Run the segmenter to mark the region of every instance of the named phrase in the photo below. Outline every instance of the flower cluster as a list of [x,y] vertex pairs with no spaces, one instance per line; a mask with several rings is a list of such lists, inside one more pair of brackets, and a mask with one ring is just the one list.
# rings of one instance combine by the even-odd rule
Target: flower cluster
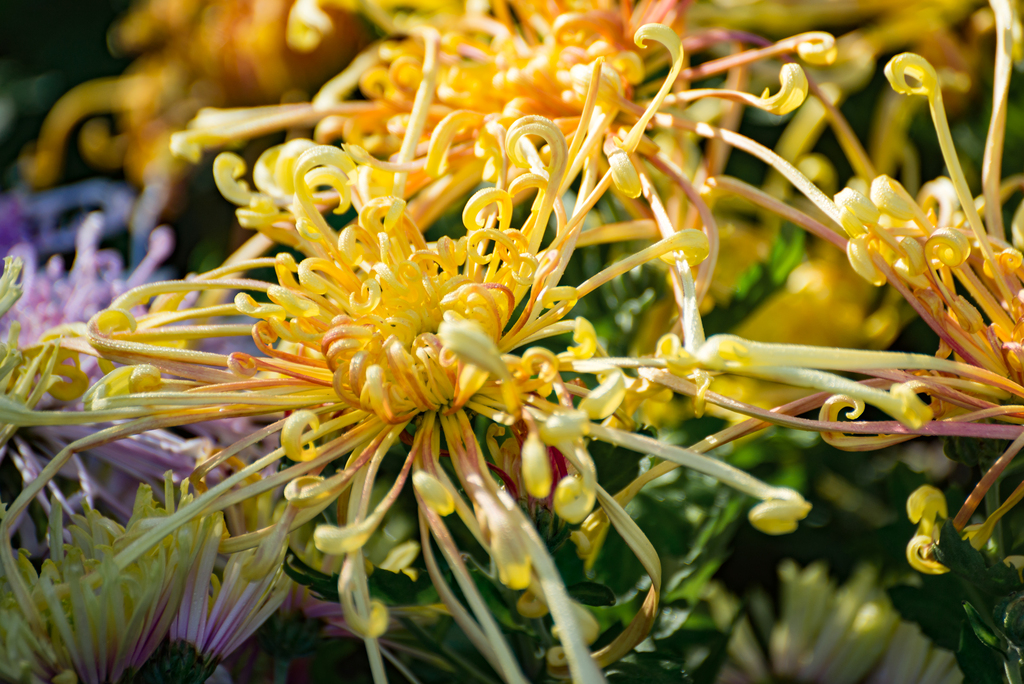
[[[891,447],[919,436],[1011,439],[966,501],[946,532],[947,496],[926,485],[906,501],[916,531],[905,556],[916,571],[981,579],[988,595],[1019,589],[1010,566],[980,572],[978,549],[1005,550],[997,526],[1024,494],[1024,484],[1002,502],[992,489],[1024,442],[1018,423],[1024,394],[1024,257],[1024,213],[1014,219],[1007,243],[1002,206],[1022,183],[999,180],[1016,19],[1008,3],[993,2],[997,44],[995,99],[977,200],[957,157],[943,103],[943,75],[917,54],[901,53],[884,70],[897,94],[926,96],[949,175],[916,188],[908,152],[900,166],[865,150],[837,106],[879,53],[912,38],[905,29],[840,41],[818,30],[772,42],[733,28],[703,26],[715,10],[671,2],[495,3],[492,14],[443,3],[384,4],[301,0],[267,5],[253,16],[232,2],[189,13],[154,1],[132,15],[116,34],[129,43],[165,45],[153,69],[82,87],[58,103],[43,130],[33,166],[36,183],[52,181],[71,124],[113,101],[127,122],[123,139],[87,123],[82,146],[104,166],[124,162],[141,185],[169,177],[167,151],[194,163],[208,150],[286,133],[250,154],[218,153],[212,179],[252,237],[217,268],[178,279],[154,279],[173,244],[168,228],[152,232],[148,257],[123,281],[120,257],[98,249],[103,231],[97,214],[79,229],[71,271],[56,257],[43,273],[32,248],[15,247],[0,279],[6,341],[0,348],[0,457],[10,457],[22,479],[0,522],[0,676],[27,681],[202,681],[254,639],[286,675],[292,641],[304,652],[323,634],[362,640],[374,681],[387,682],[388,663],[416,681],[398,654],[447,661],[403,640],[448,617],[502,681],[523,683],[544,675],[596,683],[656,629],[661,604],[700,594],[663,569],[661,553],[632,515],[644,486],[679,468],[706,479],[754,500],[746,519],[767,536],[795,532],[812,506],[795,488],[766,482],[725,460],[725,451],[775,427],[820,434],[828,445],[853,452]],[[837,592],[821,566],[782,565],[781,621],[764,635],[768,658],[728,595],[710,599],[718,630],[734,632],[721,682],[759,681],[771,675],[809,682],[960,681],[953,659],[904,622],[865,569]],[[239,92],[204,104],[266,102],[301,84],[284,54],[346,52],[331,11],[364,12],[385,33],[307,103],[199,110],[186,129],[170,133],[180,109],[141,94],[160,89],[176,104],[198,73]],[[707,325],[729,307],[739,281],[796,227],[812,237],[811,260],[790,271],[791,292],[768,300],[741,325]],[[652,274],[668,294],[652,308],[631,348],[599,335],[594,301],[637,272]],[[645,576],[611,618],[569,576],[593,573],[609,543],[624,545]],[[250,61],[202,51],[175,61],[179,33],[212,32],[211,23],[263,46]],[[643,425],[649,415],[702,417],[708,410],[731,421],[715,431],[694,426],[689,447]],[[935,355],[883,350],[914,314],[941,340]],[[997,635],[969,610],[973,632],[992,649],[1017,653],[1010,597]],[[774,149],[738,132],[743,109],[786,127]],[[725,174],[732,149],[770,167],[761,187]],[[829,127],[854,173],[837,193],[838,166],[812,150]],[[415,585],[424,575],[436,599],[411,606],[385,591],[394,577]],[[168,471],[162,507],[144,484],[130,512],[123,493]],[[795,327],[846,316],[820,339]],[[600,453],[638,456],[611,476]],[[48,556],[36,542],[40,509],[48,519]],[[988,519],[968,526],[986,496]]]

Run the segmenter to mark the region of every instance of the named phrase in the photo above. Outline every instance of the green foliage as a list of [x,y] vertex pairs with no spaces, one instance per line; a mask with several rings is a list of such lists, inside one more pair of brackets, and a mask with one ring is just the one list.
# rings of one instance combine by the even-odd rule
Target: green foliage
[[596,606],[611,606],[615,604],[616,600],[614,592],[608,587],[602,584],[595,582],[583,581],[574,584],[567,587],[567,591],[570,596],[583,605]]
[[[389,606],[420,605],[435,603],[438,599],[437,594],[426,572],[421,572],[415,581],[403,573],[395,573],[385,570],[377,570],[370,575],[368,579],[371,595]],[[328,575],[308,566],[289,549],[283,567],[286,574],[296,583],[310,588],[317,597],[327,601],[336,602],[340,600],[337,589],[339,574]]]
[[1001,666],[996,652],[981,642],[972,629],[965,621],[961,629],[960,640],[956,654],[958,664],[969,684],[1003,684],[1004,680]]
[[283,570],[297,584],[308,587],[319,598],[326,601],[340,601],[337,586],[338,575],[331,576],[316,570],[304,563],[299,557],[289,550],[284,561]]
[[301,613],[286,614],[279,611],[271,615],[255,634],[256,640],[262,650],[277,661],[286,663],[294,659],[307,657],[314,654],[319,644],[322,625],[319,620],[305,618]]
[[983,469],[989,466],[1002,455],[1010,444],[1008,440],[952,436],[944,438],[944,453],[947,458],[970,467],[981,465]]
[[1003,652],[1000,639],[996,633],[987,625],[981,615],[970,602],[964,600],[963,607],[968,617],[968,621],[975,635],[981,643],[988,647],[1001,653]]
[[216,660],[206,660],[200,656],[193,645],[182,641],[170,643],[165,641],[137,673],[130,673],[122,677],[121,684],[201,684],[211,677],[218,664]]
[[724,332],[730,330],[741,322],[783,285],[791,272],[804,259],[806,237],[804,231],[787,222],[782,225],[772,247],[768,260],[763,263],[755,263],[740,275],[736,283],[732,299],[728,306],[717,307],[703,318],[706,330]]
[[693,680],[685,673],[682,663],[679,658],[670,654],[651,652],[636,652],[627,656],[605,670],[605,674],[609,684],[692,684]]
[[969,541],[961,539],[951,521],[947,521],[942,530],[936,550],[936,557],[939,562],[980,590],[992,594],[1006,594],[1020,588],[1022,584],[1016,570],[1002,563],[989,566],[980,552],[972,547]]
[[960,641],[960,628],[965,619],[962,605],[967,599],[963,584],[956,578],[950,575],[928,576],[921,575],[916,578],[920,580],[920,586],[900,585],[890,588],[888,593],[894,605],[904,619],[919,624],[923,633],[937,645],[954,652],[958,649]]

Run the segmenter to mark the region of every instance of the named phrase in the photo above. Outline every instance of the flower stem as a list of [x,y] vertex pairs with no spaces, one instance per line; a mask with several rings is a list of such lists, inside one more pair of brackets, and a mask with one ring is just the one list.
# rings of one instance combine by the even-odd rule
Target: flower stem
[[1020,670],[1020,661],[1018,652],[1016,648],[1011,647],[1010,652],[1004,662],[1004,667],[1009,684],[1022,684],[1022,678]]
[[274,660],[274,684],[287,684],[290,665],[290,660],[283,657],[276,657]]

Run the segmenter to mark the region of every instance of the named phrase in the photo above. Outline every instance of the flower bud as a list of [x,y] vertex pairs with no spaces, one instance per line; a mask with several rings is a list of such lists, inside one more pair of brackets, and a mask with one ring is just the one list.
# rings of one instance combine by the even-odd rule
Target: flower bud
[[594,507],[595,494],[587,491],[580,478],[573,476],[566,476],[561,479],[555,489],[554,506],[556,514],[567,522],[575,524],[583,521]]
[[535,498],[545,498],[550,494],[553,480],[552,469],[547,447],[536,433],[530,433],[524,443],[522,449],[522,472],[525,485],[528,493]]
[[516,606],[517,612],[524,617],[532,619],[535,618],[540,618],[548,614],[548,607],[542,596],[533,592],[533,586],[522,594],[517,601]]
[[608,152],[607,156],[612,175],[612,180],[616,188],[632,199],[641,195],[642,187],[638,173],[627,153],[623,150],[617,147]]

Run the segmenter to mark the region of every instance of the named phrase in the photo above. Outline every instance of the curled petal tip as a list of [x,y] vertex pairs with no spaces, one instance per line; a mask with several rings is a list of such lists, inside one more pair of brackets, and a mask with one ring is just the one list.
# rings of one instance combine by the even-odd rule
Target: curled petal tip
[[748,517],[752,525],[761,532],[772,535],[778,535],[790,533],[796,530],[798,526],[798,521],[804,519],[811,509],[811,505],[800,497],[796,499],[768,499],[753,507],[749,513]]
[[920,428],[934,417],[931,408],[920,399],[908,383],[892,385],[889,393],[900,402],[901,415],[895,416],[903,424],[913,429]]
[[949,516],[945,496],[939,489],[931,485],[923,485],[915,490],[907,500],[907,511],[908,517],[912,523],[919,523],[923,518],[934,519],[936,515],[945,518]]
[[615,369],[609,373],[608,377],[586,397],[579,403],[579,409],[587,413],[591,420],[602,420],[613,414],[619,407],[626,396],[626,387],[625,376],[621,370]]
[[617,148],[608,154],[608,160],[611,170],[613,182],[616,188],[631,198],[639,197],[642,191],[642,187],[638,173],[628,155],[624,150]]
[[939,94],[937,73],[930,63],[920,55],[908,52],[897,55],[888,62],[884,70],[886,76],[894,90],[899,93],[907,95],[922,95],[932,98]]
[[522,448],[522,472],[525,485],[529,494],[536,498],[545,498],[550,494],[553,482],[553,475],[548,450],[538,435],[532,434],[526,438]]
[[809,85],[803,69],[798,64],[784,64],[780,72],[780,81],[781,87],[778,93],[770,97],[767,87],[762,95],[760,106],[771,113],[781,115],[790,113],[803,103],[808,93]]
[[806,63],[816,66],[827,66],[833,64],[838,54],[834,36],[825,32],[816,32],[807,35],[807,39],[800,43],[797,47],[797,53]]
[[546,444],[560,444],[572,441],[588,434],[590,425],[589,415],[585,412],[579,409],[551,415],[540,427],[540,435]]
[[916,535],[909,543],[906,550],[907,560],[914,569],[924,574],[938,575],[946,573],[950,570],[934,559],[932,552],[935,542],[929,535]]

